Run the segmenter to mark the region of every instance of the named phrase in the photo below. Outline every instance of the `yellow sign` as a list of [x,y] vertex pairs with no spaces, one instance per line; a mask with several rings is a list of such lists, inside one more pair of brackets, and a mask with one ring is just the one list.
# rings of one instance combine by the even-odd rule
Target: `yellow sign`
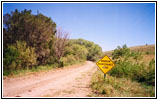
[[114,67],[114,63],[113,62],[108,56],[105,56],[96,63],[99,68],[101,69],[104,74],[105,74],[109,71]]

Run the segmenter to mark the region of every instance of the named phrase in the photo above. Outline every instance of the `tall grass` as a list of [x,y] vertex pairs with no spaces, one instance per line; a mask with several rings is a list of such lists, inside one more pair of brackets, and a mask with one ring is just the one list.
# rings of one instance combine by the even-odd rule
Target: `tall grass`
[[143,57],[143,54],[140,52],[131,52],[129,48],[128,49],[126,45],[125,45],[121,48],[122,47],[118,47],[117,50],[116,48],[112,54],[112,57],[114,61],[116,66],[111,71],[109,74],[116,77],[127,77],[132,79],[133,80],[137,80],[135,81],[146,83],[144,84],[153,85],[154,87],[155,83],[155,60],[153,59],[150,61],[148,65],[144,65],[146,64],[142,61]]
[[109,75],[120,78],[122,77],[131,78],[133,80],[137,80],[135,81],[146,83],[144,84],[153,85],[154,87],[155,83],[155,71],[154,60],[151,60],[148,66],[147,66],[143,63],[133,63],[129,61],[120,61],[115,64],[116,65],[113,69],[113,70],[110,71]]
[[111,57],[112,57],[115,64],[114,68],[108,73],[107,78],[104,82],[103,74],[99,71],[95,73],[92,79],[91,86],[94,94],[91,95],[94,96],[103,96],[126,97],[151,97],[155,96],[155,61],[154,59],[150,59],[149,63],[147,64],[144,63],[143,58],[143,53],[137,52],[131,52],[129,48],[125,45],[121,48],[119,45],[118,48],[114,50]]
[[107,75],[105,80],[104,81],[104,76],[102,72],[99,69],[93,76],[91,81],[91,85],[93,92],[93,93],[89,95],[95,97],[154,97],[155,95],[155,87],[151,86],[152,85],[147,85],[139,83],[140,82],[133,81],[129,78],[119,78],[112,76]]

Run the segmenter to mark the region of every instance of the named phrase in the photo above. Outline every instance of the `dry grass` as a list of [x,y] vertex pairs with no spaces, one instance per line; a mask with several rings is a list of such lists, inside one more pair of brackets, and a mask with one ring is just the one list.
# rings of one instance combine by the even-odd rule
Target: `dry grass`
[[155,55],[153,54],[144,54],[143,57],[142,61],[147,65],[148,65],[151,60],[154,59],[155,59]]
[[130,47],[131,52],[132,51],[141,52],[155,52],[155,45],[146,45],[142,46],[138,46]]
[[117,78],[107,75],[105,82],[103,78],[103,73],[101,71],[97,71],[93,76],[92,78],[92,82],[91,86],[93,90],[93,93],[88,96],[95,97],[151,97],[155,96],[154,90],[155,92],[155,87],[142,85],[142,84],[127,78]]
[[[129,47],[131,51],[140,52],[145,53],[150,52],[148,53],[154,54],[155,52],[155,45],[142,45],[144,46],[139,46]],[[113,50],[109,50],[111,51],[105,51],[104,54],[110,56],[112,55]]]
[[[133,81],[129,78],[128,77],[124,78],[118,78],[111,76],[107,75],[106,80],[105,82],[103,79],[103,73],[99,70],[93,75],[92,79],[91,86],[93,90],[93,93],[88,96],[95,97],[154,97],[155,95],[155,86],[147,85],[146,85],[142,83],[136,82],[138,81]],[[144,46],[140,46],[130,47],[130,50],[133,52],[141,52],[143,57],[140,62],[146,64],[144,65],[149,66],[149,62],[153,59],[155,59],[155,45],[146,45]],[[111,55],[113,51],[109,51],[105,52],[106,55],[111,56]],[[135,60],[131,58],[130,60],[132,61]]]

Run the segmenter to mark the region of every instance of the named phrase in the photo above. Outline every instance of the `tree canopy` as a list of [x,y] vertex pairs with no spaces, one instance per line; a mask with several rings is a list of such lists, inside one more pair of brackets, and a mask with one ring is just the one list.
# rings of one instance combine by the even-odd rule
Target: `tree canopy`
[[25,41],[27,45],[35,48],[35,51],[37,55],[37,59],[39,64],[40,64],[44,63],[50,52],[49,49],[49,45],[48,45],[52,38],[53,37],[54,37],[56,30],[56,26],[55,22],[52,21],[51,18],[49,18],[40,13],[36,14],[38,15],[33,15],[31,12],[31,10],[26,10],[19,12],[16,8],[15,12],[11,12],[11,14],[8,14],[4,15],[4,26],[3,31],[4,35],[3,40],[4,38],[4,47],[8,46],[7,45],[16,43],[16,41]]

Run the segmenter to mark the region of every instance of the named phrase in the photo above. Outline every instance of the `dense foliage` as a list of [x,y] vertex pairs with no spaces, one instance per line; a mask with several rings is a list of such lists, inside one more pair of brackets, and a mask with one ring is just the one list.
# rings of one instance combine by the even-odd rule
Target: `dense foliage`
[[4,38],[4,47],[5,47],[11,44],[15,44],[17,40],[18,41],[25,41],[27,46],[34,47],[35,49],[36,55],[37,57],[38,65],[41,64],[45,64],[46,60],[49,55],[50,52],[49,48],[49,44],[52,38],[55,34],[56,29],[56,24],[49,18],[40,13],[39,13],[36,15],[31,14],[31,10],[25,10],[20,12],[17,10],[14,11],[16,12],[11,12],[11,14],[8,14],[4,15],[4,26],[3,31],[4,35],[3,40]]
[[63,59],[63,63],[65,64],[72,63],[78,61],[80,61],[78,62],[88,60],[92,61],[96,61],[102,54],[102,50],[100,46],[92,42],[82,39],[70,39],[68,42],[67,46],[66,46],[64,55]]
[[9,47],[5,50],[4,57],[4,69],[10,70],[25,69],[31,67],[36,64],[36,55],[34,49],[35,48],[30,47],[26,47],[26,42],[21,42],[17,41],[15,45],[13,45],[7,46]]
[[81,39],[67,39],[68,34],[66,34],[60,29],[61,30],[56,29],[56,23],[52,21],[52,19],[43,15],[44,14],[38,13],[36,14],[38,15],[33,15],[30,10],[19,11],[16,9],[15,11],[4,15],[3,18],[3,50],[3,67],[5,75],[9,75],[12,71],[16,70],[31,69],[38,68],[39,66],[48,65],[60,67],[64,67],[62,66],[67,65],[75,64],[75,63],[83,61],[88,60],[94,61],[100,57],[102,53],[102,50],[100,46],[89,41]]
[[131,52],[129,48],[128,49],[126,45],[125,45],[121,48],[122,47],[118,47],[117,50],[116,48],[112,54],[112,57],[114,61],[116,66],[110,71],[110,75],[117,77],[128,77],[134,80],[136,80],[140,82],[143,82],[150,85],[155,85],[155,60],[153,59],[150,61],[148,65],[145,65],[143,61],[140,60],[143,58],[141,53],[139,52]]

